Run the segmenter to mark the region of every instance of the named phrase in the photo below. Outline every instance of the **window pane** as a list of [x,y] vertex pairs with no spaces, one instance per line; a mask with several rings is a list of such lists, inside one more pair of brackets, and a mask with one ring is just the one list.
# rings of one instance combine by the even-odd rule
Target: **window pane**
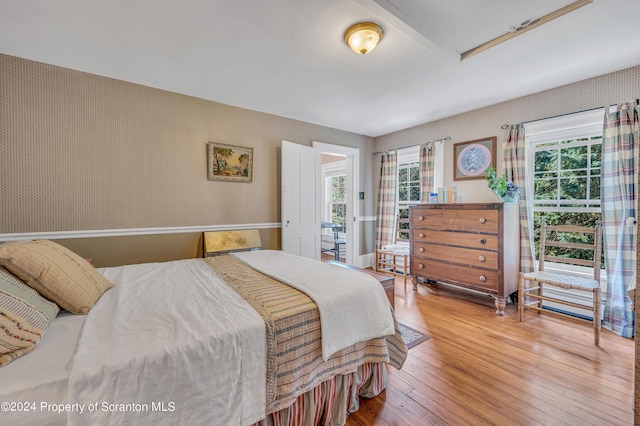
[[547,172],[535,173],[535,179],[556,179],[558,176],[558,172],[556,171],[551,171]]
[[419,182],[420,178],[420,173],[418,165],[410,168],[410,180],[415,182]]
[[592,145],[590,146],[591,152],[591,167],[594,168],[600,168],[601,166],[601,158],[602,148],[601,144],[596,144],[598,145]]
[[561,191],[561,199],[586,199],[586,179],[574,178],[569,179],[560,179]]
[[535,167],[535,172],[552,171],[557,170],[557,150],[550,150],[548,151],[539,151],[535,153],[534,161]]
[[590,180],[590,198],[593,199],[600,199],[600,177],[598,176],[596,177],[592,177]]
[[588,146],[580,146],[576,147],[562,148],[561,153],[560,169],[563,170],[571,169],[586,168],[588,164],[587,162],[588,156],[587,158]]
[[420,188],[419,184],[412,184],[410,187],[410,201],[420,201]]
[[331,220],[333,223],[337,223],[343,225],[345,224],[346,208],[346,204],[333,204],[332,207],[332,216]]
[[331,199],[332,197],[332,202],[340,202],[344,201],[344,188],[334,187],[332,190]]
[[409,217],[409,208],[405,207],[403,208],[399,208],[398,213],[400,219],[408,219]]
[[408,173],[406,168],[400,168],[398,172],[398,181],[400,184],[405,183],[408,181]]
[[345,189],[346,175],[340,176],[333,176],[331,179],[331,202],[337,202],[341,203],[345,202]]
[[406,186],[402,186],[398,188],[398,198],[400,202],[404,202],[408,201],[408,191]]
[[557,180],[539,180],[534,182],[534,192],[535,196],[534,199],[539,200],[550,200],[557,199]]

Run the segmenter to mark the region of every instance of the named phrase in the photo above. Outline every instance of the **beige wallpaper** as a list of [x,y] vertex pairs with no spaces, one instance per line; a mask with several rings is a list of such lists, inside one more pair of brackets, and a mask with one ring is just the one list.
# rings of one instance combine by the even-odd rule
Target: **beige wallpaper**
[[[254,223],[276,223],[280,221],[279,173],[281,140],[310,145],[314,141],[361,148],[361,191],[372,192],[371,167],[372,140],[368,137],[262,113],[255,112],[178,94],[0,54],[0,234],[9,233],[220,225]],[[254,148],[253,183],[207,181],[205,144],[210,141]],[[362,215],[371,215],[373,211],[372,197],[361,204]]]
[[[622,102],[640,97],[640,65],[628,69],[556,88],[487,107],[380,137],[374,140],[374,152],[423,143],[450,136],[451,140],[445,142],[444,179],[444,186],[456,185],[459,202],[483,202],[495,200],[484,179],[464,181],[453,181],[453,144],[497,135],[498,145],[497,166],[500,173],[503,168],[501,150],[503,135],[502,125],[529,121],[589,109]],[[374,181],[378,181],[380,157],[375,156],[373,169]]]

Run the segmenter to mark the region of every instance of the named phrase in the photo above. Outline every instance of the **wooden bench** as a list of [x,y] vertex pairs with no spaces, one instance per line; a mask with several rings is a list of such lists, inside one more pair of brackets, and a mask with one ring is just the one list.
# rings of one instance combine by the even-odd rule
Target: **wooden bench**
[[360,271],[366,273],[370,275],[380,282],[392,306],[395,310],[394,297],[395,299],[395,277],[375,272],[371,270],[359,268],[349,265],[335,261],[329,261],[325,263],[327,263],[339,266],[346,268]]

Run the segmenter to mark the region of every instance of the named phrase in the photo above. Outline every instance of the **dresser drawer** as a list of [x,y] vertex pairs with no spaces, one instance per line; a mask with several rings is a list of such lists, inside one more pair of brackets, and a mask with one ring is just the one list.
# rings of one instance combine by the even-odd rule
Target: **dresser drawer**
[[494,210],[469,209],[467,210],[442,209],[425,209],[415,208],[411,210],[412,218],[412,225],[414,229],[451,230],[498,234],[498,211]]
[[454,263],[466,266],[474,266],[496,270],[498,267],[498,256],[497,252],[493,251],[473,249],[429,244],[422,244],[416,243],[413,255],[418,259],[428,259]]
[[499,244],[498,236],[484,234],[480,235],[472,233],[428,230],[426,229],[415,229],[411,231],[414,243],[424,243],[452,245],[471,248],[493,250],[498,250]]
[[424,259],[412,258],[411,263],[411,267],[412,275],[421,276],[428,279],[456,284],[471,288],[492,292],[498,292],[498,272],[472,268],[463,266]]

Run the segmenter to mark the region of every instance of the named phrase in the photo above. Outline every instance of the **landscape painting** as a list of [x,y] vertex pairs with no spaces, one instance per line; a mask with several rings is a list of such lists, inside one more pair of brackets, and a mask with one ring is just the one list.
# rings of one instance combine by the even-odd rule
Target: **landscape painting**
[[208,142],[207,147],[208,171],[208,180],[215,180],[241,182],[252,182],[253,168],[253,148],[230,145],[212,142]]

